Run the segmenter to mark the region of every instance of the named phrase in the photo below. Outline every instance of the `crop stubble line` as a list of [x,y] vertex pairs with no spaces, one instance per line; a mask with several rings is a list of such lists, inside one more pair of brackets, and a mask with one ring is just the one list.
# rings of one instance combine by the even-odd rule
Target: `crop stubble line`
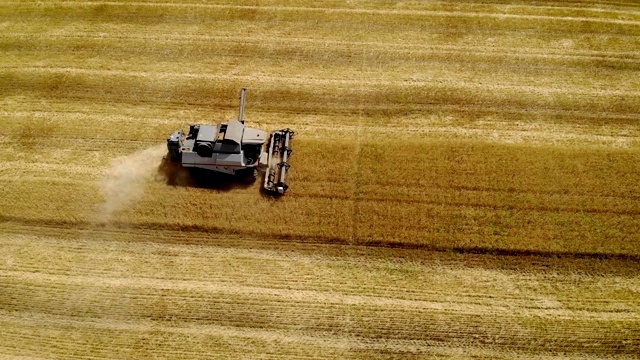
[[[454,293],[443,295],[442,291],[434,291],[431,295],[423,293],[404,294],[406,289],[400,287],[383,292],[379,289],[371,289],[372,292],[358,291],[358,296],[333,290],[316,290],[312,291],[292,289],[281,290],[294,294],[289,297],[276,296],[270,289],[269,294],[251,290],[247,285],[241,292],[228,288],[217,290],[158,288],[141,288],[122,285],[105,287],[99,284],[91,284],[91,291],[100,293],[104,299],[119,298],[121,302],[153,303],[161,298],[163,302],[176,305],[185,304],[200,308],[212,303],[223,310],[210,309],[205,313],[167,316],[166,322],[171,318],[178,318],[182,321],[206,322],[210,318],[223,316],[227,309],[259,310],[275,315],[302,316],[317,312],[342,311],[349,308],[376,313],[385,313],[383,322],[390,318],[399,319],[421,315],[440,316],[446,315],[452,318],[463,319],[471,317],[500,316],[494,321],[484,321],[485,325],[499,327],[501,322],[524,317],[554,320],[612,321],[633,325],[640,320],[637,309],[632,306],[620,307],[620,300],[604,299],[587,302],[583,299],[564,299],[560,302],[548,300],[544,296],[534,297],[512,297],[488,296],[484,294],[472,294]],[[80,291],[89,287],[79,287],[76,283],[64,282],[43,285],[23,284],[16,286],[6,281],[5,290],[15,295],[32,295],[51,298],[63,298],[71,292]],[[5,305],[11,304],[12,311],[20,311],[34,308],[33,301],[24,305],[24,310],[20,304],[4,301]],[[94,299],[87,305],[93,311],[110,308],[110,303],[100,305],[98,300]],[[50,306],[45,313],[69,316],[66,309]],[[313,300],[297,299],[297,295],[318,297]],[[281,285],[265,283],[263,289]],[[393,296],[398,292],[403,292],[404,297]],[[122,315],[126,315],[130,312],[123,308]],[[425,299],[409,299],[406,295]],[[74,317],[89,317],[78,313]],[[45,300],[39,305],[47,305]]]
[[[86,251],[101,244],[109,249],[120,246],[132,247],[136,251],[143,249],[145,255],[152,254],[167,256],[174,254],[174,248],[195,250],[199,256],[206,256],[204,269],[210,265],[206,254],[211,251],[224,254],[240,252],[269,261],[277,250],[277,256],[298,261],[302,255],[305,262],[310,261],[323,263],[329,261],[344,265],[353,264],[367,265],[371,261],[387,264],[411,264],[436,268],[459,267],[471,269],[497,269],[511,272],[520,268],[526,274],[539,274],[550,276],[558,283],[558,275],[567,274],[573,277],[586,275],[591,276],[601,276],[605,279],[611,276],[635,277],[638,270],[638,257],[622,255],[559,254],[521,251],[486,251],[479,249],[434,249],[412,246],[396,246],[392,244],[352,245],[337,242],[327,243],[290,239],[242,236],[219,233],[172,230],[155,230],[140,228],[107,227],[49,226],[41,224],[26,225],[6,223],[1,224],[4,234],[16,234],[5,240],[6,249],[16,246],[25,249],[36,245],[39,252],[51,245],[51,239],[67,239],[63,245],[54,240],[55,246],[61,246],[68,250],[78,249],[74,253]],[[32,241],[34,234],[41,235]],[[351,254],[361,254],[354,258]],[[387,254],[381,257],[375,254]],[[168,247],[172,250],[162,250]]]
[[[205,8],[252,10],[285,11],[320,12],[329,13],[342,13],[388,15],[434,16],[463,17],[487,17],[503,19],[549,20],[579,22],[590,22],[629,25],[640,25],[640,21],[615,19],[596,17],[557,16],[528,14],[527,15],[484,12],[431,10],[371,9],[307,7],[297,6],[264,6],[215,4],[185,3],[147,2],[133,2],[127,1],[123,2],[101,1],[94,2],[90,1],[78,2],[61,1],[56,4],[64,6],[89,6],[102,5],[117,6],[162,7]],[[7,5],[23,5],[23,3],[17,2],[8,2]],[[632,11],[624,11],[623,14],[630,14],[635,13]]]
[[[4,223],[30,227],[34,226],[39,229],[51,229],[55,231],[63,231],[70,228],[80,231],[110,228],[113,233],[132,234],[142,231],[176,231],[182,234],[202,234],[213,233],[227,237],[253,238],[257,241],[275,241],[279,243],[285,242],[290,245],[314,245],[359,246],[370,248],[429,251],[456,254],[483,255],[509,257],[527,257],[608,260],[640,261],[640,254],[623,253],[583,252],[511,249],[475,246],[449,246],[443,247],[425,243],[410,243],[399,241],[376,241],[368,239],[363,243],[353,244],[347,239],[330,236],[316,235],[293,235],[278,233],[266,233],[225,228],[214,226],[207,226],[183,224],[153,223],[146,222],[142,223],[115,221],[105,224],[80,220],[72,220],[33,219],[20,217],[0,215],[0,225]],[[197,237],[199,236],[175,237],[171,236],[165,238],[147,239],[148,242],[194,245],[210,245],[212,240],[210,236]]]
[[[93,261],[94,256],[103,259],[121,259],[119,266],[112,267],[110,262],[99,262],[118,277],[128,273],[120,271],[130,267],[137,268],[137,272],[141,277],[202,280],[196,272],[189,276],[165,274],[161,275],[154,267],[163,267],[163,259],[173,262],[181,255],[188,257],[188,261],[183,262],[184,266],[199,268],[201,272],[215,274],[207,266],[217,269],[216,260],[228,267],[239,259],[238,266],[251,266],[265,262],[272,262],[279,266],[271,267],[259,266],[264,274],[279,273],[289,273],[289,266],[280,266],[282,261],[292,264],[305,265],[303,272],[310,271],[311,267],[336,265],[353,266],[360,271],[371,269],[387,270],[389,266],[393,268],[406,266],[415,271],[417,267],[455,274],[460,267],[467,270],[469,262],[448,265],[437,260],[414,263],[402,257],[396,262],[387,257],[369,259],[349,256],[341,252],[330,257],[330,252],[318,249],[318,252],[305,253],[296,243],[282,242],[283,246],[268,246],[257,248],[246,248],[242,243],[218,241],[225,239],[224,234],[186,233],[171,231],[135,232],[129,233],[123,228],[79,230],[75,229],[55,229],[40,227],[8,226],[3,229],[4,239],[1,246],[7,251],[2,253],[9,259],[2,267],[9,269],[19,269],[30,264],[58,264],[58,260],[73,258],[78,261],[78,266],[92,266],[90,273],[97,269]],[[527,284],[537,286],[539,279],[553,279],[557,286],[571,286],[583,284],[575,281],[595,278],[593,274],[547,272],[548,268],[532,268],[530,272],[521,272],[514,268],[490,272],[494,277],[499,275],[501,279],[523,279]],[[175,238],[191,238],[195,237],[211,240],[206,245],[170,244],[155,241],[166,237]],[[305,283],[307,278],[325,281],[330,279],[314,271],[314,276],[280,280],[275,276],[274,281]],[[618,281],[632,280],[637,282],[637,273],[630,277],[595,277],[615,286]],[[84,276],[85,272],[76,272],[74,267],[67,267],[67,274]],[[348,285],[362,290],[370,287],[364,283],[357,283]],[[430,289],[415,289],[413,292],[432,293]],[[233,273],[244,275],[242,268],[234,268]],[[153,266],[141,266],[138,260],[143,260]],[[358,246],[363,251],[376,251],[365,246]],[[473,296],[470,290],[457,293]],[[124,253],[124,258],[119,258],[118,248]],[[11,256],[12,250],[25,250]],[[226,271],[218,269],[219,274],[228,275]],[[514,292],[507,297],[518,298]],[[68,231],[73,231],[76,236],[69,236]],[[176,270],[188,271],[181,266]],[[260,281],[255,284],[259,286],[265,285]],[[640,290],[639,282],[634,289]],[[245,283],[229,280],[236,284]],[[29,230],[24,234],[21,229]],[[401,282],[393,285],[402,286]],[[391,254],[398,251],[387,251]],[[600,298],[594,297],[594,302]]]
[[[131,277],[121,278],[108,272],[101,273],[83,272],[83,275],[57,274],[40,270],[36,273],[24,266],[18,270],[0,270],[0,274],[5,280],[6,288],[34,293],[44,291],[62,294],[68,292],[69,286],[101,288],[100,293],[107,297],[123,293],[120,289],[127,288],[124,298],[140,300],[158,298],[158,288],[163,290],[162,300],[178,303],[185,301],[209,301],[215,297],[217,302],[239,307],[254,306],[276,309],[281,308],[283,303],[296,303],[305,306],[299,311],[321,310],[326,306],[360,306],[366,308],[383,310],[388,313],[401,313],[412,310],[453,313],[457,316],[499,314],[504,317],[535,316],[558,319],[580,319],[618,321],[640,321],[640,315],[633,307],[606,309],[606,305],[616,305],[618,300],[607,298],[588,298],[576,297],[572,299],[563,298],[561,303],[548,305],[540,302],[546,298],[542,295],[526,294],[520,295],[484,293],[452,292],[442,299],[442,290],[417,291],[412,294],[404,293],[402,287],[392,288],[371,287],[351,289],[327,285],[325,290],[305,290],[304,282],[289,283],[286,279],[263,283],[259,286],[237,284],[232,279],[209,277],[208,281],[160,277]],[[227,298],[231,295],[243,297],[241,299]],[[283,275],[270,273],[271,278]],[[318,278],[308,281],[322,281]],[[599,307],[601,311],[592,310]],[[559,283],[559,288],[565,284]]]
[[[127,282],[114,282],[120,274],[108,271],[103,272],[81,268],[84,282],[78,282],[75,274],[57,273],[55,268],[32,268],[25,266],[19,270],[3,271],[5,288],[13,293],[30,293],[35,296],[45,292],[51,296],[59,297],[89,285],[105,297],[121,297],[128,300],[143,301],[157,299],[160,295],[163,300],[174,303],[189,302],[210,302],[214,300],[218,304],[240,308],[248,306],[277,310],[285,303],[298,304],[293,312],[321,311],[326,307],[336,309],[347,306],[355,306],[376,311],[383,311],[398,317],[409,311],[448,313],[460,317],[488,314],[500,314],[506,317],[539,316],[551,319],[576,319],[626,321],[637,321],[640,316],[637,311],[639,305],[608,297],[591,297],[587,299],[579,295],[570,298],[563,296],[560,301],[550,301],[548,295],[524,294],[518,295],[463,291],[452,291],[443,296],[444,288],[439,288],[429,291],[422,290],[408,291],[403,285],[389,286],[350,287],[348,283],[332,283],[316,284],[324,279],[318,277],[300,281],[289,281],[282,272],[271,272],[267,275],[271,281],[261,281],[259,285],[253,283],[243,284],[242,274],[206,276],[206,285],[192,286],[195,281],[202,282],[202,277],[179,278],[163,277],[159,278],[139,277],[133,280],[143,281],[146,285],[132,285]],[[564,286],[572,280],[541,278],[532,276],[527,281],[563,281],[556,285],[565,291]],[[629,287],[634,286],[632,279],[620,279]],[[571,281],[593,281],[589,277],[577,278]],[[112,283],[106,284],[99,279],[110,278]],[[438,276],[445,277],[450,275],[440,271]],[[36,278],[29,275],[36,272],[40,275]],[[22,306],[16,303],[16,310]],[[611,285],[606,291],[612,292]],[[505,281],[512,281],[508,276]],[[242,262],[243,258],[234,261]]]
[[[491,341],[493,336],[498,336],[504,340],[508,340],[509,336],[505,338],[503,334],[498,335],[494,329],[497,329],[503,326],[502,319],[493,317],[493,321],[483,321],[485,333],[484,331],[479,336],[474,328],[462,327],[454,324],[464,324],[469,321],[476,326],[478,326],[478,321],[484,318],[478,318],[479,314],[475,313],[470,315],[463,314],[459,314],[453,317],[448,318],[448,323],[454,322],[453,325],[459,331],[453,331],[454,328],[430,329],[428,333],[431,337],[435,336],[435,339],[440,339],[440,341],[457,341],[454,339],[463,339],[472,333],[478,335],[473,342],[482,341],[485,336],[489,337],[487,340]],[[377,331],[383,331],[387,336],[385,339],[392,335],[391,338],[395,339],[412,338],[423,341],[427,340],[425,337],[426,334],[417,329],[407,328],[401,324],[397,323],[395,325],[380,318],[380,314],[376,312],[376,308],[359,307],[358,317],[365,316],[364,318],[360,318],[359,322],[360,326],[375,326],[376,328],[383,327]],[[575,339],[575,335],[588,341],[592,341],[594,337],[585,337],[585,330],[580,329],[573,331],[566,327],[561,328],[563,329],[555,329],[551,332],[557,332],[562,335],[560,338],[566,338],[566,340],[572,340],[571,348],[573,352],[580,347],[576,348]],[[295,326],[295,323],[289,324],[289,320],[295,322],[296,320],[292,318],[280,319],[277,324],[272,324],[270,318],[265,318],[258,321],[253,325],[259,327],[268,326],[273,330],[290,328],[291,324]],[[393,310],[385,307],[385,314],[397,320],[403,315],[407,316],[411,316],[411,313],[397,313]],[[330,330],[333,328],[327,328],[323,321],[314,326],[315,329],[324,329],[333,333],[337,330]],[[414,321],[414,326],[428,326],[424,321],[428,321],[428,317],[419,321]],[[242,310],[246,305],[253,306],[248,303],[240,303],[235,305]],[[585,314],[584,312],[575,312],[576,315]],[[511,317],[514,311],[508,311],[507,312]],[[221,314],[212,314],[214,319]],[[518,339],[518,334],[514,334],[515,338],[512,339]],[[611,339],[606,338],[607,342],[613,341]],[[171,298],[164,297],[165,300],[171,300]],[[380,321],[380,325],[376,325],[376,321]],[[527,311],[523,316],[529,316]],[[237,326],[243,326],[241,321]],[[535,313],[537,309],[530,309]],[[369,312],[371,312],[371,316],[366,316]],[[547,309],[542,309],[543,314]],[[526,345],[525,348],[531,347],[530,345]],[[202,320],[206,322],[208,318]],[[356,304],[350,306],[358,306]],[[497,312],[493,312],[495,316]],[[425,315],[428,313],[420,313]],[[555,317],[551,314],[551,318]],[[610,320],[602,320],[606,322]],[[108,293],[103,295],[108,296]],[[323,307],[318,308],[323,310]],[[374,314],[378,316],[373,317]],[[596,319],[595,319],[595,321],[601,321]],[[523,343],[519,346],[525,345]],[[144,299],[140,299],[141,302]],[[582,318],[585,320],[588,318]],[[555,320],[557,323],[558,319]]]
[[[162,289],[163,301],[180,302],[186,299],[197,301],[211,298],[210,294],[217,294],[223,297],[233,294],[245,297],[238,303],[229,299],[228,303],[238,307],[251,306],[264,306],[257,296],[275,304],[282,302],[313,303],[320,299],[320,303],[349,306],[379,307],[387,312],[398,312],[399,308],[443,312],[453,311],[459,316],[489,313],[502,314],[507,317],[536,315],[545,317],[566,319],[575,318],[598,320],[635,321],[639,314],[631,309],[624,311],[615,311],[605,310],[596,312],[591,310],[566,308],[572,303],[563,302],[563,306],[535,306],[535,301],[540,300],[539,296],[532,297],[511,295],[504,298],[504,294],[496,297],[492,294],[453,293],[444,301],[406,299],[389,290],[386,297],[381,296],[381,292],[374,287],[367,289],[359,289],[356,294],[344,293],[345,289],[336,289],[323,291],[296,289],[301,284],[292,284],[292,286],[279,287],[277,282],[262,283],[258,286],[239,285],[230,280],[223,283],[215,281],[215,277],[206,281],[162,278],[136,277],[121,278],[116,275],[97,276],[83,272],[83,275],[56,275],[40,271],[37,273],[27,272],[23,269],[18,271],[1,271],[8,289],[21,289],[37,294],[40,288],[50,291],[67,293],[68,286],[105,288],[97,292],[108,298],[112,294],[121,294],[120,288],[137,289],[140,293],[125,291],[126,298],[140,300],[159,296],[156,289]],[[435,294],[428,291],[420,296],[418,292],[411,297],[423,298],[428,293]],[[565,283],[559,281],[558,286],[562,287]],[[170,290],[181,293],[165,293]],[[594,298],[593,301],[606,300]],[[536,277],[532,277],[530,281],[535,281]],[[329,281],[323,277],[321,281]],[[267,308],[272,305],[264,304]]]
[[[213,324],[203,325],[197,324],[180,326],[160,323],[152,321],[140,321],[135,323],[114,321],[104,322],[93,320],[71,320],[51,315],[34,316],[25,320],[8,315],[0,314],[0,321],[10,324],[16,327],[29,326],[34,322],[40,323],[46,328],[90,328],[96,331],[106,331],[111,330],[120,332],[124,331],[133,333],[158,332],[189,335],[189,337],[200,336],[262,340],[270,343],[277,342],[281,344],[311,345],[318,346],[324,354],[320,354],[305,356],[299,355],[294,358],[325,358],[329,349],[340,349],[348,351],[355,351],[378,350],[388,355],[395,352],[402,354],[437,353],[448,356],[459,356],[463,354],[476,354],[481,357],[492,358],[504,355],[503,351],[486,349],[482,347],[476,348],[461,348],[444,345],[441,340],[370,339],[363,337],[341,334],[337,335],[333,332],[317,330],[312,333],[301,333],[296,330],[269,330],[256,328],[229,326]],[[41,336],[22,333],[13,333],[9,334],[16,339],[32,338],[37,341]],[[532,359],[531,354],[515,352],[510,352],[511,356],[524,359]],[[194,355],[189,351],[167,351],[161,353],[175,355]],[[557,356],[547,356],[539,354],[532,358],[546,360],[557,359]],[[588,356],[571,356],[566,359],[593,359]],[[259,358],[272,358],[262,353]],[[272,357],[276,359],[281,358],[284,354]],[[221,354],[227,354],[221,349]],[[122,344],[127,347],[131,344]]]
[[[510,121],[501,120],[491,121],[478,121],[460,126],[444,125],[447,119],[430,119],[426,125],[416,126],[416,118],[399,123],[390,123],[385,125],[366,123],[361,124],[368,130],[390,133],[415,132],[421,133],[438,132],[493,132],[519,134],[529,134],[533,136],[562,137],[561,130],[550,124],[544,124],[540,122]],[[451,105],[447,104],[401,105],[388,104],[388,107],[408,107],[408,111],[417,111],[427,106],[434,111],[480,111],[493,114],[498,113],[523,115],[532,114],[557,115],[587,119],[608,120],[640,120],[640,113],[616,113],[606,112],[598,113],[574,110],[532,108],[496,107],[473,104],[461,104]],[[0,110],[0,116],[20,118],[32,117],[53,119],[57,121],[71,117],[75,120],[86,120],[108,122],[130,122],[134,120],[143,120],[149,122],[156,126],[171,121],[154,115],[149,118],[142,118],[138,115],[122,115],[113,120],[107,119],[89,110],[85,111],[75,110],[71,111],[51,110],[16,111]],[[596,138],[627,138],[634,139],[638,137],[629,132],[636,130],[636,126],[628,125],[620,128],[620,134],[614,135],[602,134],[607,128],[597,124],[569,124],[561,126],[572,131],[563,136],[582,136]],[[330,123],[328,119],[321,122],[311,122],[303,117],[290,125],[307,129],[312,133],[319,130],[339,131],[347,135],[360,126],[341,123]],[[74,135],[73,129],[66,129],[65,136],[54,133],[48,135],[46,139],[62,139],[83,140],[99,142],[150,143],[155,141],[147,139],[118,137],[110,139]],[[258,109],[253,111],[257,115],[268,114],[293,114],[300,115],[298,111]],[[0,141],[10,141],[8,136],[0,139]],[[551,127],[554,131],[541,129]],[[204,111],[211,112],[207,107]]]
[[[252,44],[258,46],[263,45],[267,42],[272,43],[280,43],[284,46],[289,46],[293,43],[299,43],[316,45],[337,45],[342,48],[365,47],[369,50],[390,53],[428,54],[465,54],[469,56],[484,55],[494,57],[538,58],[545,59],[565,59],[618,61],[629,63],[640,63],[640,58],[636,52],[605,51],[589,50],[553,50],[542,52],[535,52],[523,51],[523,49],[504,48],[497,46],[490,50],[485,46],[457,45],[427,45],[421,44],[349,41],[341,41],[324,39],[289,37],[284,40],[280,37],[276,38],[265,36],[249,39],[231,35],[227,36],[219,35],[215,36],[207,35],[183,35],[167,34],[163,38],[164,42],[178,42],[182,44],[186,41],[198,41],[207,42],[213,40],[217,42],[227,42],[231,44],[236,44],[241,40],[243,45]],[[128,34],[120,35],[95,35],[91,33],[80,34],[76,33],[66,35],[52,34],[38,35],[37,39],[41,41],[45,39],[59,40],[66,39],[94,39],[107,41],[112,40],[152,40],[157,39],[157,34],[148,36]],[[0,39],[21,39],[33,35],[28,33],[12,33],[12,34],[0,36]],[[223,55],[219,56],[234,57],[238,55]],[[331,49],[335,46],[327,47],[327,49]],[[525,49],[532,50],[537,48]]]
[[[144,331],[155,331],[176,332],[197,335],[201,334],[246,337],[262,337],[270,340],[281,337],[283,341],[287,337],[285,333],[249,327],[242,328],[238,327],[213,324],[179,324],[182,326],[173,326],[156,321],[149,320],[143,321],[139,320],[134,322],[128,321],[120,321],[114,320],[104,321],[104,319],[72,319],[62,316],[40,314],[21,317],[12,316],[12,314],[4,314],[0,313],[0,317],[4,320],[29,325],[31,320],[40,322],[44,325],[57,326],[61,326],[88,327],[98,329],[125,330]],[[322,343],[324,336],[305,336],[292,332],[290,340],[303,340]],[[343,337],[335,337],[335,340],[327,334],[326,339],[330,341],[338,341]]]
[[[288,84],[294,83],[306,85],[312,84],[353,85],[361,84],[370,85],[382,85],[408,87],[423,86],[450,86],[464,88],[478,88],[482,89],[519,91],[525,93],[558,93],[562,94],[571,93],[579,95],[599,95],[640,96],[640,91],[621,90],[615,89],[572,88],[526,85],[507,85],[491,84],[487,85],[466,81],[459,81],[453,84],[442,80],[436,82],[426,81],[412,81],[402,80],[398,81],[378,80],[346,79],[326,79],[302,77],[283,77],[260,74],[252,75],[236,75],[181,73],[162,73],[143,71],[112,70],[63,67],[59,68],[47,67],[16,67],[7,69],[14,72],[25,72],[30,73],[37,72],[46,73],[121,76],[130,76],[161,79],[171,78],[202,79],[218,80],[222,79],[231,80],[249,80],[270,83],[278,82]],[[358,92],[377,91],[373,88],[363,88]]]
[[[632,216],[640,215],[640,209],[635,210],[631,209],[603,208],[575,205],[574,206],[562,204],[535,205],[519,204],[511,202],[505,202],[501,203],[488,201],[470,201],[462,199],[456,200],[417,199],[404,196],[397,198],[363,195],[358,192],[359,186],[366,185],[386,186],[397,187],[398,184],[380,182],[372,183],[359,181],[355,186],[354,194],[348,195],[317,193],[296,193],[295,198],[329,199],[347,201],[360,201],[378,203],[413,204],[420,204],[440,206],[450,206],[460,208],[525,211],[539,213],[605,214],[624,215]],[[431,188],[454,191],[462,190],[476,193],[501,194],[565,195],[562,191],[541,191],[521,189],[508,189],[462,186],[444,186],[431,184]],[[34,177],[26,180],[34,183],[51,181],[61,183],[86,184],[94,184],[91,179],[80,180],[76,179],[61,179],[45,175]],[[25,181],[23,174],[27,168],[23,165],[17,165],[21,172],[13,176],[7,175],[2,175],[2,169],[0,169],[0,178],[6,181],[19,183]],[[610,199],[640,200],[626,195],[599,195],[594,198]],[[91,168],[81,167],[80,170],[94,177],[101,176],[95,172],[97,168]],[[67,172],[74,170],[62,165],[51,165],[47,166],[52,170],[59,169]],[[568,195],[579,199],[588,197],[591,201],[595,196],[584,193]],[[423,188],[421,184],[409,185],[402,185],[402,189]],[[322,184],[317,181],[302,181],[301,184]],[[15,163],[11,169],[16,168]],[[156,176],[159,180],[159,172]],[[32,168],[37,165],[33,164]]]
[[[84,321],[69,322],[47,317],[32,318],[32,322],[43,322],[43,328],[31,329],[30,333],[13,331],[7,335],[14,339],[16,343],[21,343],[28,339],[39,345],[35,349],[52,347],[58,350],[49,352],[49,356],[57,356],[68,359],[88,359],[84,353],[87,347],[87,343],[75,343],[72,336],[79,331],[91,331],[92,335],[112,338],[111,346],[99,347],[95,346],[91,349],[97,353],[91,358],[119,358],[141,353],[149,356],[152,349],[153,357],[182,358],[228,358],[229,352],[234,350],[246,357],[277,360],[286,357],[293,357],[297,359],[321,359],[336,352],[339,358],[342,351],[348,351],[354,348],[387,348],[374,343],[369,345],[366,341],[354,338],[347,340],[329,333],[325,334],[302,335],[295,331],[283,330],[269,330],[218,325],[197,325],[186,327],[166,325],[151,322],[145,326],[139,326],[125,322],[112,321],[107,323]],[[168,341],[177,341],[178,343],[162,347],[157,346],[153,349],[150,340],[153,336]],[[30,324],[8,319],[1,321],[11,326],[29,328]],[[34,360],[42,358],[29,356],[10,357],[2,359],[21,360]],[[11,347],[5,345],[5,349],[19,350],[19,354],[29,351],[21,347]],[[311,356],[301,346],[310,347],[317,347]],[[59,333],[70,334],[62,343],[58,338]],[[274,354],[274,344],[278,345],[278,355]],[[86,336],[85,341],[91,341],[91,337]],[[252,347],[245,346],[249,341]],[[291,350],[286,346],[297,347]],[[203,342],[210,346],[203,347]]]
[[[562,144],[600,147],[609,146],[632,149],[640,145],[634,128],[629,125],[611,125],[606,129],[598,125],[585,125],[563,124],[552,126],[546,126],[547,130],[541,130],[542,123],[536,122],[529,123],[520,121],[508,122],[503,120],[491,122],[473,122],[463,126],[442,125],[446,120],[426,120],[414,119],[413,122],[394,123],[385,125],[371,124],[363,124],[368,138],[386,134],[402,137],[414,137],[416,133],[427,137],[452,136],[465,138],[474,137],[479,140],[495,143],[517,144],[521,143],[542,145],[558,143]],[[59,128],[56,133],[49,134],[46,139],[33,140],[29,139],[22,140],[24,144],[33,142],[63,145],[65,149],[69,144],[69,139],[74,140],[74,146],[80,148],[90,148],[96,144],[100,147],[104,144],[119,143],[123,145],[139,147],[144,144],[151,145],[157,142],[145,139],[120,137],[110,140],[95,137],[77,136],[75,130]],[[285,124],[280,121],[280,125],[298,129],[302,133],[312,137],[322,132],[339,132],[343,134],[352,134],[359,126],[346,124],[313,123],[304,119]],[[601,120],[605,117],[614,120],[636,120],[637,115],[580,113],[572,114],[562,111],[553,112],[547,111],[548,115],[575,116]],[[33,113],[40,117],[58,120],[67,115],[56,111],[21,112],[19,117],[26,118]],[[501,113],[505,115],[535,113],[532,109],[485,109],[480,110]],[[428,105],[434,111],[442,111],[446,109],[457,111],[472,111],[474,106],[454,106]],[[80,118],[86,116],[91,119],[99,120],[94,113],[73,112],[74,116]],[[258,114],[263,117],[267,114],[285,114],[285,111],[267,111],[259,110]],[[136,115],[118,119],[118,121],[141,121]],[[155,126],[166,120],[157,120],[156,117],[144,120]],[[593,134],[607,130],[611,134]],[[10,116],[11,112],[5,111],[4,116]],[[10,140],[0,139],[0,143]],[[293,110],[290,114],[298,114]]]
[[[363,202],[409,204],[441,205],[459,208],[487,209],[496,210],[509,210],[552,213],[593,214],[612,214],[619,215],[640,216],[640,209],[634,210],[599,209],[595,208],[569,207],[561,205],[555,206],[532,206],[508,204],[494,204],[478,202],[463,202],[465,201],[453,202],[440,201],[425,199],[391,199],[384,197],[359,196],[358,200]],[[304,194],[297,197],[304,197],[326,199],[335,199],[350,200],[353,196],[337,196],[322,194]]]
[[[435,310],[442,311],[454,311],[458,314],[478,314],[482,307],[472,302],[467,303],[445,302],[433,302],[362,295],[352,295],[342,294],[331,291],[315,291],[292,289],[278,289],[271,287],[258,287],[200,281],[183,281],[164,278],[139,278],[125,277],[121,278],[81,275],[56,275],[23,271],[0,271],[0,277],[13,279],[26,289],[42,288],[48,290],[58,287],[60,292],[64,292],[67,286],[91,287],[112,289],[115,294],[119,293],[117,288],[128,288],[140,290],[157,289],[180,291],[196,291],[223,296],[233,294],[247,297],[247,301],[261,305],[262,301],[253,297],[265,297],[277,302],[281,301],[292,302],[303,304],[319,302],[323,304],[375,306],[390,306],[394,308]],[[504,309],[505,315],[514,316],[522,316],[513,309]],[[490,313],[497,311],[489,304],[484,306],[484,312]],[[172,295],[164,299],[179,302],[179,298],[188,295],[178,295],[174,300]],[[133,296],[150,297],[156,297],[155,293],[146,294],[142,293]],[[551,312],[548,316],[560,316],[557,310]],[[210,299],[209,295],[202,298]],[[103,294],[108,296],[108,291]]]

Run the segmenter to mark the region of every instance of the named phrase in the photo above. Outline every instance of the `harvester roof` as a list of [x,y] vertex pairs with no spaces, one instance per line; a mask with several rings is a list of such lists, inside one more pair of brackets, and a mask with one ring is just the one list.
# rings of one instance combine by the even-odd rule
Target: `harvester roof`
[[198,133],[197,138],[198,141],[207,141],[212,142],[216,141],[219,130],[219,125],[201,125],[200,124]]
[[241,144],[244,130],[245,126],[240,122],[236,120],[229,120],[226,131],[224,135],[224,140],[226,141],[233,142],[237,144]]

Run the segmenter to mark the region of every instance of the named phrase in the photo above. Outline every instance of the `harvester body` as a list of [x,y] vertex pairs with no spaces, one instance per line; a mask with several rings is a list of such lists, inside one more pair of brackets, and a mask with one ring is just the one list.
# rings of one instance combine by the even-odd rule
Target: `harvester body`
[[267,133],[262,130],[246,127],[243,120],[246,89],[242,89],[241,93],[239,119],[213,125],[202,124],[191,125],[187,134],[178,129],[167,138],[168,158],[173,162],[179,163],[186,168],[199,168],[234,175],[241,174],[256,177],[258,168],[267,168],[265,177],[264,190],[276,194],[283,194],[288,187],[284,181],[289,165],[286,160],[291,153],[289,143],[294,132],[288,129],[274,131],[271,135],[271,141],[267,144],[268,154],[263,150],[267,141]]

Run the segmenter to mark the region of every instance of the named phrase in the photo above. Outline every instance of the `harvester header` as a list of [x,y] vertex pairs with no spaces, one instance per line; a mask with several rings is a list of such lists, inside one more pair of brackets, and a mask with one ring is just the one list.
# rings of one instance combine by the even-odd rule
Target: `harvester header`
[[280,194],[284,194],[288,187],[288,186],[285,182],[287,172],[290,167],[290,165],[287,161],[292,152],[290,145],[291,140],[293,139],[294,131],[287,129],[272,131],[271,138],[268,150],[268,164],[264,182],[264,188],[266,191]]

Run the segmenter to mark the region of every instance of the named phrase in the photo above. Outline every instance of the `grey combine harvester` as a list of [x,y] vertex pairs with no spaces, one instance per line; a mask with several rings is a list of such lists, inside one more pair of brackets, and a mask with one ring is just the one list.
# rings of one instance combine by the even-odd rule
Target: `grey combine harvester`
[[167,138],[168,156],[170,161],[177,163],[186,168],[199,168],[232,175],[257,177],[258,169],[266,169],[264,188],[267,192],[279,195],[284,194],[288,187],[285,181],[286,175],[290,166],[287,161],[291,153],[290,143],[294,134],[293,130],[285,129],[273,131],[265,149],[265,144],[267,140],[267,133],[262,130],[246,127],[244,123],[244,113],[246,89],[242,88],[240,99],[240,107],[238,120],[231,120],[226,123],[219,123],[215,125],[200,124],[196,125],[190,125],[189,131],[186,135],[179,129]]

